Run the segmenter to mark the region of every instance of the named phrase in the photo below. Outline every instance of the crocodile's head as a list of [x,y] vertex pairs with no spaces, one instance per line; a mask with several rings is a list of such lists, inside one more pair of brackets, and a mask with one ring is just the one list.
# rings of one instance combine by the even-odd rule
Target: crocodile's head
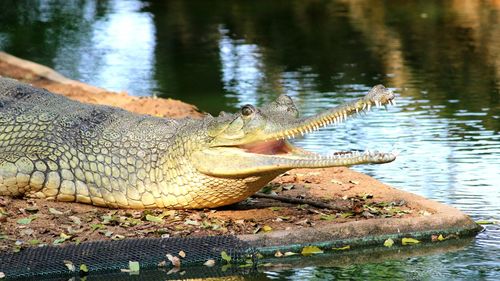
[[391,153],[348,151],[338,152],[328,156],[322,156],[315,153],[305,151],[289,143],[288,139],[316,130],[331,123],[341,122],[349,116],[364,111],[369,111],[372,105],[380,106],[393,103],[394,94],[383,86],[379,85],[371,89],[366,96],[353,102],[336,107],[314,116],[301,118],[296,107],[290,97],[283,95],[273,102],[265,106],[258,108],[251,105],[243,106],[239,113],[229,114],[223,113],[216,117],[209,117],[207,131],[210,141],[206,147],[192,154],[192,162],[198,171],[212,176],[227,177],[244,177],[272,172],[280,173],[293,168],[314,168],[338,166],[347,166],[359,164],[384,163],[393,161],[396,156]]

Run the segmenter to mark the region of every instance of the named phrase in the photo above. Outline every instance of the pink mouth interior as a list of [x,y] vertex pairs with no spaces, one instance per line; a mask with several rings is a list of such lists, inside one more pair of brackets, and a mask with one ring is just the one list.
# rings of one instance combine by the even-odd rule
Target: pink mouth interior
[[264,141],[247,144],[239,146],[242,150],[243,149],[247,152],[257,154],[263,154],[272,155],[281,154],[285,154],[291,151],[290,147],[289,147],[285,141],[286,140],[278,140],[270,141],[272,140],[268,141]]

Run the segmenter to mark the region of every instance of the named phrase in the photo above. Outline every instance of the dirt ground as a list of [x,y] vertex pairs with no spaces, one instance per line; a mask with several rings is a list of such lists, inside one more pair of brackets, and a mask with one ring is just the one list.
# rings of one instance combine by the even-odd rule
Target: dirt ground
[[[132,237],[160,237],[266,233],[278,230],[288,230],[298,228],[310,228],[322,225],[381,218],[403,218],[433,215],[433,210],[421,208],[419,204],[402,200],[402,192],[382,184],[372,178],[345,168],[330,168],[310,170],[293,170],[279,177],[264,188],[264,192],[297,199],[309,200],[330,205],[327,208],[298,203],[289,203],[263,198],[251,198],[238,204],[214,210],[168,210],[162,209],[140,210],[116,210],[74,203],[64,203],[41,200],[0,197],[0,251],[19,251],[24,248],[47,244],[77,243],[94,240],[114,240]],[[119,106],[131,111],[153,115],[180,118],[188,116],[201,119],[202,114],[193,106],[175,100],[154,98],[139,98],[130,96],[125,93],[115,93],[70,80],[55,81],[46,74],[23,68],[0,56],[0,75],[15,78],[83,102],[103,104]]]

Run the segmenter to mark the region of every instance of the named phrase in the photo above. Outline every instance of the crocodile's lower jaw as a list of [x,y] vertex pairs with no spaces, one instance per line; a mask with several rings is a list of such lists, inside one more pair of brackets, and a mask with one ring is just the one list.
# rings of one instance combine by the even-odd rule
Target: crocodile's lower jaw
[[396,156],[394,153],[386,153],[375,151],[368,151],[364,152],[354,151],[348,151],[338,152],[328,156],[322,156],[316,153],[308,152],[293,146],[287,140],[278,140],[274,141],[265,141],[253,143],[249,145],[219,147],[209,148],[193,153],[191,160],[195,168],[200,172],[211,176],[226,177],[243,177],[255,175],[259,175],[270,172],[283,172],[295,168],[319,168],[341,166],[348,166],[360,164],[373,164],[386,163],[395,160]]

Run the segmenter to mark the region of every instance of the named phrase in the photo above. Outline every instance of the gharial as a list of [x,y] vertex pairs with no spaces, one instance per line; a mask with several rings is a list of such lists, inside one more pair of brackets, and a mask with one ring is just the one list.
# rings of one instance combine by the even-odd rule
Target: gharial
[[393,104],[394,94],[382,85],[374,86],[366,96],[310,117],[299,117],[297,109],[289,96],[281,95],[274,102],[258,108],[251,105],[244,105],[239,112],[233,114],[223,113],[216,117],[208,115],[201,120],[189,119],[176,120],[136,114],[115,107],[84,104],[8,78],[0,78],[0,195],[32,197],[63,201],[72,201],[116,208],[211,208],[235,203],[243,200],[255,193],[275,177],[293,168],[313,168],[389,162],[396,158],[394,153],[347,151],[335,153],[329,156],[322,156],[291,145],[287,139],[312,131],[331,123],[341,122],[351,115],[368,110],[374,105]]

